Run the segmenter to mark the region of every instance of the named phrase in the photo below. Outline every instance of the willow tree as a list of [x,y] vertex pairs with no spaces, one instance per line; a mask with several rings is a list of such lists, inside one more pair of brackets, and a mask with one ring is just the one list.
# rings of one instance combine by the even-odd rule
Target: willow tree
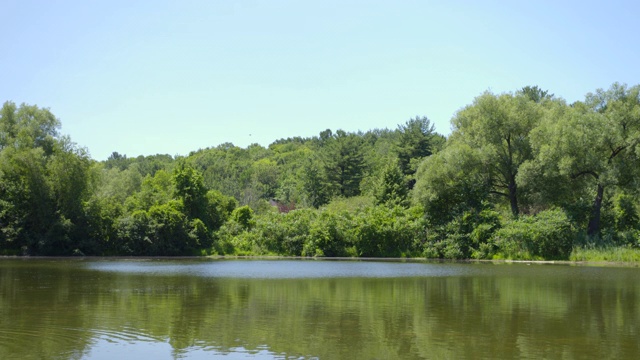
[[528,133],[539,123],[543,113],[541,105],[531,100],[526,96],[509,94],[496,95],[486,92],[474,100],[472,104],[460,110],[452,120],[453,130],[449,142],[465,144],[478,152],[479,163],[477,164],[485,175],[490,193],[508,199],[513,217],[520,215],[518,186],[516,179],[520,165],[532,158],[532,151]]
[[480,154],[465,143],[450,143],[443,150],[427,158],[419,165],[416,175],[417,181],[412,192],[413,200],[424,207],[427,220],[434,225],[443,225],[467,211],[481,211],[485,202],[489,197],[489,192],[487,175],[481,164]]
[[[614,83],[609,90],[598,89],[595,93],[588,93],[584,102],[577,102],[570,106],[558,107],[554,112],[550,112],[539,128],[532,133],[532,142],[537,154],[536,159],[526,168],[537,168],[545,183],[551,181],[558,187],[577,189],[583,185],[589,187],[593,196],[593,203],[587,229],[589,236],[599,233],[602,204],[606,194],[606,190],[618,187],[635,187],[639,176],[640,154],[640,85],[629,88],[625,85]],[[560,183],[563,178],[569,186],[564,186]]]

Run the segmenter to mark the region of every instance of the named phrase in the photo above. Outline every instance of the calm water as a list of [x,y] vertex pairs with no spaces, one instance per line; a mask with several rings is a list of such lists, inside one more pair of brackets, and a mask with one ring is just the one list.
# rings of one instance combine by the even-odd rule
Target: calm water
[[0,259],[0,359],[212,359],[448,359],[542,358],[561,359],[640,359],[640,268],[608,268],[554,265],[292,260],[162,260]]

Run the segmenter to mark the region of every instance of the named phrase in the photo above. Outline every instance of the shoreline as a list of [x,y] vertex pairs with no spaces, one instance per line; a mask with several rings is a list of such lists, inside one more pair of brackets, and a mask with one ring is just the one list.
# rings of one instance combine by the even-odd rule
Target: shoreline
[[391,257],[312,257],[269,255],[217,255],[195,256],[22,256],[0,255],[0,261],[8,259],[33,260],[112,260],[116,261],[121,260],[149,261],[154,260],[194,260],[198,259],[205,260],[297,260],[320,261],[366,261],[389,262],[419,262],[442,263],[457,263],[500,264],[555,265],[586,266],[617,267],[640,267],[640,262],[598,261],[545,260],[519,260],[501,259],[497,260],[489,259],[441,259],[417,257],[413,258]]

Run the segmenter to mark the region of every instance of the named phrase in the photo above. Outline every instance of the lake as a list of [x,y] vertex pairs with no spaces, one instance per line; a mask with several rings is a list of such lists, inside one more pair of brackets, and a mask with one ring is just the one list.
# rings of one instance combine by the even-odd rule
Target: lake
[[386,359],[640,359],[640,269],[539,264],[447,263],[415,261],[294,260],[167,259],[0,259],[0,359]]

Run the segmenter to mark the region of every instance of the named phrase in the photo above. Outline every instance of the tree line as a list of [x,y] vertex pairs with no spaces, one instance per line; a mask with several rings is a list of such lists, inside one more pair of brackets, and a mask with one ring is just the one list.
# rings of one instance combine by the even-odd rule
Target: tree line
[[316,136],[280,139],[265,147],[255,144],[242,148],[226,143],[182,156],[159,155],[131,157],[115,152],[105,161],[93,161],[86,150],[59,133],[60,122],[48,109],[5,101],[0,113],[0,253],[10,255],[129,255],[272,254],[302,256],[416,256],[440,258],[486,258],[567,259],[577,246],[610,246],[632,248],[640,246],[638,204],[640,145],[640,87],[615,83],[608,89],[588,93],[583,101],[570,103],[534,85],[507,94],[482,93],[452,117],[450,136],[438,134],[427,116],[415,116],[394,129],[377,129],[355,132],[324,130]]

